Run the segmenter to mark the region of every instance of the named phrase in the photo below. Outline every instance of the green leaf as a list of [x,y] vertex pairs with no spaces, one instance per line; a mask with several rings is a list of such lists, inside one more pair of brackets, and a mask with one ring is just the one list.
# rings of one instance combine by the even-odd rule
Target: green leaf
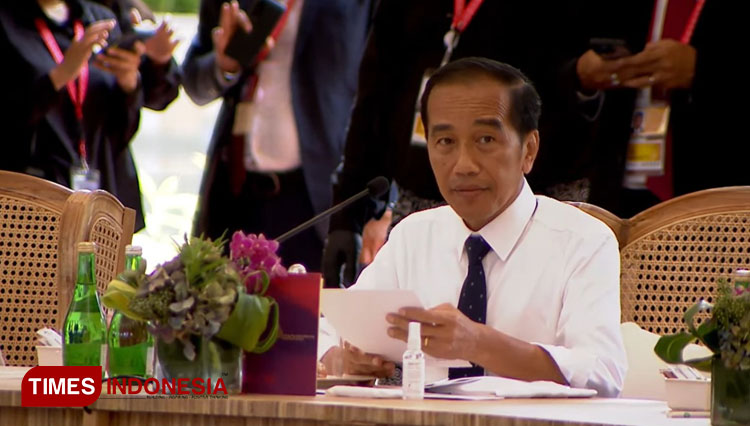
[[696,336],[685,332],[675,334],[665,335],[660,338],[654,348],[655,353],[664,361],[671,364],[679,363],[683,363],[682,354],[683,349],[689,344],[696,339]]
[[266,329],[272,304],[272,299],[244,293],[238,295],[234,309],[219,331],[216,336],[222,339],[242,348],[247,351],[254,351],[260,337]]
[[110,281],[102,297],[102,302],[106,307],[120,311],[129,318],[143,321],[143,318],[129,309],[129,306],[131,301],[135,295],[136,289],[126,282],[115,280]]
[[713,308],[713,305],[709,303],[702,299],[696,303],[688,309],[686,311],[683,317],[684,321],[687,325],[688,330],[693,336],[698,336],[694,322],[694,316],[701,312],[707,311]]
[[267,337],[263,341],[259,342],[256,347],[253,351],[255,353],[263,353],[267,351],[271,348],[278,338],[280,332],[279,319],[279,307],[277,303],[273,300],[272,302],[271,321],[270,329],[267,334]]
[[684,361],[684,363],[701,371],[707,372],[711,372],[712,361],[714,358],[714,356],[709,356],[709,357],[693,359]]

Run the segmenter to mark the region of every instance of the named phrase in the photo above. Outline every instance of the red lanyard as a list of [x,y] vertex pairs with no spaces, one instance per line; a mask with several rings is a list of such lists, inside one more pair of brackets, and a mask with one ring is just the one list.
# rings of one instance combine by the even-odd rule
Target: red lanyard
[[[270,34],[270,38],[274,41],[278,39],[286,24],[289,15],[296,0],[289,0],[286,4],[286,10]],[[258,77],[257,73],[253,73],[249,78],[248,82],[245,86],[241,99],[244,101],[249,101],[254,98],[256,87],[257,89]],[[270,53],[270,49],[264,47],[262,51],[257,55],[256,64],[258,64],[267,58]]]
[[454,0],[454,13],[451,28],[456,30],[460,33],[464,31],[473,18],[476,12],[483,2],[483,0],[471,0],[467,7],[466,2],[468,0]]
[[[280,19],[270,35],[270,37],[273,41],[277,40],[285,26],[289,15],[294,5],[295,0],[289,0],[286,4],[286,9],[284,13]],[[262,52],[258,56],[257,63],[261,62],[267,57],[271,50],[264,48]]]
[[[690,42],[699,18],[705,3],[705,0],[696,0],[688,19],[679,41],[684,44],[688,44]],[[657,11],[659,5],[657,0],[654,7],[654,15],[653,19],[656,19]],[[649,35],[649,40],[653,36],[651,35],[655,29],[653,28]],[[664,26],[663,22],[661,26]]]
[[[75,110],[76,117],[81,125],[81,137],[79,141],[79,153],[81,157],[82,167],[87,168],[87,160],[83,124],[83,106],[86,95],[89,78],[89,69],[87,61],[82,67],[78,78],[70,81],[66,84],[68,93]],[[35,23],[39,33],[45,45],[56,63],[60,65],[65,57],[45,21],[41,18],[36,18]],[[74,38],[77,40],[83,37],[84,29],[82,22],[78,20],[74,22]],[[78,84],[76,88],[76,81]]]
[[685,44],[689,43],[702,10],[706,0],[697,0],[694,6],[687,24],[680,39],[681,43]]

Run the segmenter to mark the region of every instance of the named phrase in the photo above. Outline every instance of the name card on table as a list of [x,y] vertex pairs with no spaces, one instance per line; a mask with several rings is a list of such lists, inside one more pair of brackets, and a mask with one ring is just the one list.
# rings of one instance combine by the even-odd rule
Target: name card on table
[[261,354],[246,353],[243,362],[242,393],[253,393],[295,395],[316,395],[317,363],[317,348],[320,292],[322,285],[321,275],[316,272],[306,274],[292,274],[272,280],[267,294],[275,299],[279,306],[279,317],[280,329],[278,340],[268,352]]

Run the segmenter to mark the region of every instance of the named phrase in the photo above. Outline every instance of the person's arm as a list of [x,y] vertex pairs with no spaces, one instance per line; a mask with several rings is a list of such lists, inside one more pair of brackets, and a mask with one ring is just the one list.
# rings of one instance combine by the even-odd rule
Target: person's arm
[[144,106],[154,110],[163,110],[178,96],[181,79],[180,69],[172,55],[178,41],[173,39],[174,31],[167,21],[163,21],[157,30],[155,36],[145,42],[146,52],[141,63],[140,70],[144,94]]
[[[386,361],[381,357],[364,353],[357,348],[349,345],[339,347],[339,339],[334,329],[325,319],[321,318],[319,335],[318,356],[326,371],[338,373],[336,365],[340,365],[346,374],[365,374],[380,377],[389,377],[394,373],[395,364]],[[403,242],[398,225],[392,232],[389,240],[381,249],[375,259],[362,273],[355,284],[346,291],[351,291],[379,289],[394,289],[399,288],[397,265],[399,246]]]
[[179,67],[174,59],[170,59],[166,64],[158,64],[149,58],[145,56],[140,69],[144,95],[144,106],[152,110],[161,111],[165,109],[173,101],[178,97],[181,78]]
[[[249,31],[249,22],[244,12],[239,12],[236,3],[224,3],[220,0],[201,0],[198,30],[189,48],[182,65],[183,85],[190,98],[198,105],[204,105],[224,95],[225,92],[239,81],[239,75],[242,71],[237,63],[222,53],[234,30],[240,25],[245,26]],[[220,45],[216,45],[216,40],[220,41]]]

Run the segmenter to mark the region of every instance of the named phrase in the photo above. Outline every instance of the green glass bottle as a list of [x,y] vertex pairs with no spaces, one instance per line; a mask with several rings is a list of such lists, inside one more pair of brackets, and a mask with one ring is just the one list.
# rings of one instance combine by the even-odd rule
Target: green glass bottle
[[[153,377],[154,351],[153,338],[148,331],[146,322],[134,320],[116,311],[111,320],[107,336],[108,350],[108,365],[109,377],[126,376]],[[126,255],[125,270],[136,270],[140,267],[142,252],[141,247],[128,245],[126,249]]]
[[[106,359],[106,323],[102,312],[96,284],[95,267],[95,245],[91,242],[82,242],[77,245],[78,257],[78,272],[73,296],[63,326],[63,365],[68,366],[103,366]],[[104,376],[104,368],[102,372]]]

